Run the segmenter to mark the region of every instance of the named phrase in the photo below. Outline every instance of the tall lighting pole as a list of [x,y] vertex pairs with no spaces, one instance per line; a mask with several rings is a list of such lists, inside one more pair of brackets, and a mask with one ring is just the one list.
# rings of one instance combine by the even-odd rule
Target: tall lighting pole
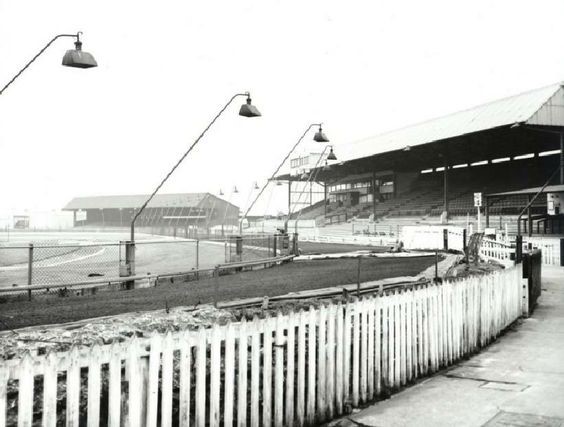
[[[332,161],[337,160],[336,156],[331,145],[327,145],[322,152],[319,157],[314,166],[307,175],[306,185],[299,195],[298,202],[299,203],[306,187],[308,183],[310,184],[316,180],[318,175],[321,170],[327,170],[329,167],[327,161]],[[298,222],[301,211],[300,212],[295,220],[294,227],[295,225],[295,234],[298,230]],[[288,216],[285,222],[285,230],[289,229],[288,228],[288,222],[290,218],[290,210]],[[325,163],[325,165],[321,167],[323,160]],[[325,152],[329,149],[328,153]]]
[[132,220],[130,228],[131,228],[131,236],[130,240],[132,244],[134,243],[135,223],[136,220],[164,184],[193,149],[200,141],[206,133],[227,108],[237,97],[244,96],[247,98],[247,102],[240,107],[239,115],[246,117],[258,117],[262,115],[257,108],[251,103],[251,98],[249,92],[244,93],[238,93],[232,96],[229,101],[225,104],[208,125],[176,163],[143,204],[137,211]]
[[75,38],[75,49],[67,50],[62,60],[62,65],[75,68],[81,68],[83,69],[96,67],[97,63],[94,58],[90,53],[82,51],[82,43],[80,40],[80,36],[83,32],[78,32],[75,34],[59,34],[54,37],[22,68],[18,71],[12,79],[0,89],[0,95],[2,95],[5,90],[44,52],[58,39],[66,37]]
[[[239,234],[242,235],[242,227],[243,221],[247,216],[270,182],[274,179],[276,175],[306,135],[312,128],[317,126],[318,128],[317,132],[314,135],[313,140],[317,142],[323,142],[321,143],[329,142],[329,140],[323,131],[322,127],[322,123],[313,123],[308,126],[304,132],[297,141],[292,147],[288,153],[277,167],[270,178],[266,182],[240,219],[239,228]],[[289,193],[291,190],[291,186],[289,182]],[[287,221],[285,231],[287,232]]]

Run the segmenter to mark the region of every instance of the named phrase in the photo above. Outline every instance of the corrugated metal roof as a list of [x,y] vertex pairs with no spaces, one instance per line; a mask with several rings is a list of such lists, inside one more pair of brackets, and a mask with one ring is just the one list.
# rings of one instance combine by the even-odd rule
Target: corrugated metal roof
[[[560,126],[564,126],[564,108],[560,101],[563,96],[562,83],[559,83],[495,101],[445,116],[354,142],[338,145],[338,155],[340,161],[347,161],[367,157],[377,154],[411,147],[508,125],[518,122],[526,122],[530,120],[531,124],[539,124],[538,116],[545,118],[542,124]],[[539,110],[547,110],[543,115]],[[558,101],[551,102],[553,98]]]
[[[73,198],[62,210],[90,209],[99,209],[104,208],[108,209],[131,208],[140,208],[150,195],[123,195],[107,196],[79,197]],[[162,207],[166,208],[171,207],[196,207],[207,197],[216,197],[206,193],[180,193],[176,194],[156,194],[147,207]]]

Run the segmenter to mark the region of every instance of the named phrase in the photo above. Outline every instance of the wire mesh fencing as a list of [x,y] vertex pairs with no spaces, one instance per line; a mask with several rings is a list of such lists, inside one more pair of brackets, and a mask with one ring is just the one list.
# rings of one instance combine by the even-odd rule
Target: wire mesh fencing
[[59,294],[64,297],[72,292],[88,289],[92,284],[102,284],[119,283],[131,274],[136,277],[180,274],[204,270],[211,270],[220,265],[241,262],[248,262],[290,254],[291,246],[288,236],[270,236],[260,235],[207,240],[176,238],[153,240],[139,240],[135,242],[134,271],[123,269],[127,262],[126,251],[127,242],[120,242],[56,244],[43,242],[39,244],[0,246],[0,299],[5,296],[23,294],[29,297],[33,294]]

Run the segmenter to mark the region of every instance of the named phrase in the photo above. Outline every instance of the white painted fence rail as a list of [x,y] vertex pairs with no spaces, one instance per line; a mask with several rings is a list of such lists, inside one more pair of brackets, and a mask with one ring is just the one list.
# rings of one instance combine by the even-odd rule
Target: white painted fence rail
[[486,260],[493,260],[498,262],[507,267],[509,267],[515,264],[515,261],[511,259],[513,254],[515,253],[515,248],[512,248],[511,245],[500,241],[493,240],[486,238],[482,238],[480,247],[479,252],[480,257]]
[[538,248],[542,250],[542,261],[543,265],[547,265],[560,266],[561,262],[560,257],[561,257],[560,248],[560,237],[536,236],[528,237],[530,236],[523,236],[523,241],[525,250],[530,243],[533,248]]
[[464,228],[455,226],[428,225],[428,226],[422,225],[416,226],[403,226],[401,232],[401,239],[406,249],[445,250],[445,229],[447,234],[447,248],[450,250],[456,250],[462,252],[464,249]]
[[522,285],[522,269],[519,265],[490,275],[450,281],[437,285],[427,285],[381,296],[373,296],[344,305],[334,304],[308,310],[192,331],[156,334],[149,339],[134,338],[121,343],[80,348],[73,347],[70,351],[43,355],[27,354],[21,359],[0,362],[0,426],[11,425],[28,426],[41,420],[46,427],[65,422],[69,426],[127,425],[168,426],[173,425],[250,426],[314,425],[343,413],[349,405],[356,406],[375,399],[454,362],[490,342],[506,327],[521,315]]
[[390,246],[397,243],[398,239],[394,237],[384,236],[377,236],[355,235],[346,236],[334,235],[310,235],[304,234],[299,237],[300,241],[328,243],[351,244],[356,245],[379,246]]

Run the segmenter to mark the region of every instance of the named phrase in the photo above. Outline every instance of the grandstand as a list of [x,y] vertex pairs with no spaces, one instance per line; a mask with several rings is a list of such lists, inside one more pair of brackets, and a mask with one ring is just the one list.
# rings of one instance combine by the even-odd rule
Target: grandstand
[[[208,230],[220,226],[238,226],[239,208],[225,200],[208,193],[182,193],[180,194],[156,194],[137,220],[137,227],[176,227],[184,229],[204,229]],[[79,197],[72,199],[62,210],[73,212],[73,227],[128,227],[136,210],[141,207],[150,195],[127,195],[125,196],[111,196]]]
[[[482,193],[484,202],[483,212],[493,226],[501,226],[515,232],[517,217],[534,194],[527,190],[542,186],[563,162],[562,146],[564,139],[564,85],[558,83],[373,137],[335,147],[339,162],[326,167],[310,168],[300,162],[301,172],[305,166],[308,175],[291,170],[276,179],[290,181],[289,188],[296,187],[300,181],[311,180],[324,188],[324,199],[302,210],[300,218],[313,220],[337,231],[340,224],[352,221],[365,221],[385,227],[417,223],[448,223],[475,222],[474,193]],[[543,193],[535,201],[529,211],[533,218],[546,220],[547,208],[547,194]],[[553,184],[564,184],[564,173],[554,173]],[[547,226],[532,227],[547,233]],[[494,196],[509,192],[502,197]]]

